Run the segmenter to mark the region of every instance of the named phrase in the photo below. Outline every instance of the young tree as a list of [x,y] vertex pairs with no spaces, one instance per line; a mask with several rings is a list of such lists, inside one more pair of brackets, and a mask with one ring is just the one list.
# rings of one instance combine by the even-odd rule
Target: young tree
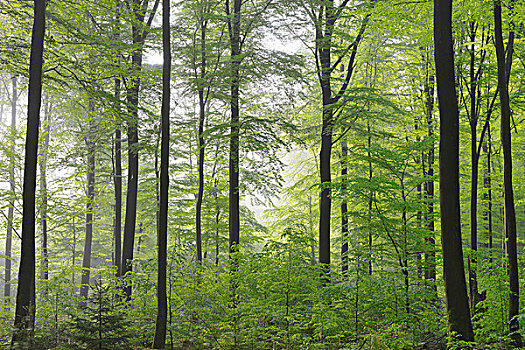
[[443,255],[443,269],[448,315],[449,331],[457,333],[460,339],[472,342],[474,339],[466,288],[461,237],[459,190],[459,113],[456,94],[454,71],[454,57],[452,33],[452,0],[434,0],[434,23],[435,61],[440,119],[440,146],[439,150],[440,166],[440,196],[441,218],[441,235]]
[[168,215],[169,165],[170,122],[169,120],[170,104],[171,55],[170,34],[170,0],[163,0],[162,4],[163,14],[162,29],[163,51],[163,74],[162,97],[161,122],[161,160],[160,183],[160,194],[158,232],[158,271],[157,294],[157,315],[155,333],[154,337],[153,348],[158,349],[163,349],[165,345],[167,317],[167,307],[166,286],[167,252]]
[[21,346],[31,347],[32,338],[34,327],[35,303],[35,201],[36,177],[38,158],[38,142],[40,122],[40,113],[42,86],[42,72],[45,26],[45,14],[46,0],[34,0],[34,19],[32,31],[29,73],[28,104],[27,132],[26,137],[24,170],[22,236],[22,245],[21,258],[19,270],[14,329],[12,340],[12,346]]
[[511,28],[506,49],[507,59],[505,56],[505,49],[503,41],[502,28],[502,13],[500,0],[494,0],[494,36],[497,60],[498,84],[498,88],[500,99],[501,121],[501,138],[503,153],[504,195],[504,220],[505,232],[507,240],[507,252],[509,264],[510,293],[509,300],[509,324],[512,341],[514,346],[518,347],[522,347],[522,340],[519,331],[519,322],[518,318],[519,310],[519,286],[517,252],[517,234],[512,177],[511,127],[510,125],[511,115],[508,87],[513,53],[514,32]]
[[42,192],[42,200],[40,212],[41,219],[42,241],[42,263],[41,280],[49,280],[49,268],[48,245],[48,193],[46,172],[48,153],[51,124],[52,105],[48,97],[44,97],[44,116],[42,132],[43,139],[41,143],[40,180],[40,188]]
[[[15,165],[14,154],[11,154],[10,158],[9,171],[10,192],[11,199],[10,197],[7,221],[6,243],[5,252],[5,264],[4,297],[11,297],[11,271],[12,249],[13,227],[15,199],[15,176],[14,171]],[[15,139],[18,96],[17,85],[17,77],[13,75],[12,80],[11,113],[11,144],[14,151]]]

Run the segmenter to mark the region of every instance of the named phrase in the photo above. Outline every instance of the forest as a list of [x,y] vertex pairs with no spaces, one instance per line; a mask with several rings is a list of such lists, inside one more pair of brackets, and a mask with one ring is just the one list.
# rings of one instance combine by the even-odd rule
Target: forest
[[525,164],[525,86],[521,84],[525,69],[525,1],[519,0],[0,0],[0,349],[356,349],[513,349],[523,347],[525,301],[519,292],[525,288]]

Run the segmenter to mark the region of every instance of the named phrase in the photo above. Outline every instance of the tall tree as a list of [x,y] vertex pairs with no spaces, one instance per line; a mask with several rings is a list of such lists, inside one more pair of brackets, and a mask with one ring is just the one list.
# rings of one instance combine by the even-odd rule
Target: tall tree
[[424,183],[425,197],[427,202],[426,207],[426,224],[428,235],[425,239],[429,246],[425,258],[425,279],[432,284],[432,288],[436,289],[436,273],[435,240],[434,233],[435,229],[434,220],[434,182],[433,178],[434,174],[434,161],[435,156],[434,143],[433,139],[434,135],[434,118],[433,114],[434,106],[434,75],[429,72],[428,52],[426,61],[427,65],[425,82],[424,86],[425,102],[425,116],[427,127],[427,135],[430,141],[429,147],[425,156],[426,164],[425,162],[424,173],[428,178]]
[[[460,76],[460,81],[465,83],[459,85],[461,89],[464,84],[467,90],[468,101],[461,92],[460,94],[470,126],[471,166],[470,214],[470,232],[471,254],[468,261],[469,283],[469,293],[472,313],[476,313],[476,306],[480,299],[480,294],[478,290],[477,263],[478,237],[478,190],[479,168],[479,161],[484,137],[487,130],[496,95],[491,98],[485,114],[485,122],[478,142],[478,126],[480,118],[482,114],[481,106],[481,102],[483,98],[481,84],[485,68],[486,51],[485,46],[490,42],[490,36],[486,35],[484,25],[481,29],[481,47],[476,47],[476,40],[478,33],[479,23],[472,19],[468,25],[468,42],[471,43],[467,46],[468,56],[468,77],[462,77],[462,69],[458,69]],[[479,59],[477,56],[479,52]]]
[[35,197],[38,156],[38,142],[40,122],[40,112],[42,88],[42,72],[45,26],[45,14],[46,0],[34,0],[34,19],[32,31],[29,76],[27,129],[25,150],[22,222],[22,234],[21,257],[19,269],[17,298],[12,340],[12,346],[17,347],[23,346],[31,348],[34,329],[35,301]]
[[86,218],[86,222],[84,246],[81,281],[80,296],[86,298],[88,297],[90,275],[92,243],[93,237],[93,212],[95,189],[95,151],[96,147],[95,140],[95,135],[96,131],[94,125],[95,112],[92,97],[89,97],[88,107],[89,129],[88,134],[85,139],[87,150],[87,174],[86,172],[87,187]]
[[[120,76],[116,75],[114,82],[114,90],[116,121],[116,126],[114,136],[114,189],[115,203],[114,236],[114,262],[117,269],[117,276],[121,275],[122,268],[121,259],[122,234],[121,230],[122,220],[122,146],[122,138],[120,126],[120,115],[121,111],[120,100],[120,95],[121,83]],[[115,20],[114,37],[115,41],[118,41],[120,37],[120,18],[121,2],[120,0],[116,0],[116,9]],[[115,64],[117,69],[120,65],[120,53],[118,49],[116,53]]]
[[452,33],[452,0],[434,0],[434,23],[435,61],[440,119],[440,146],[439,150],[440,166],[441,237],[443,254],[443,269],[448,315],[449,331],[457,334],[460,339],[473,342],[474,338],[467,295],[464,269],[461,234],[459,191],[459,114],[456,93],[454,70],[454,57]]
[[163,0],[162,12],[163,14],[162,29],[163,51],[163,73],[162,96],[161,119],[161,160],[160,183],[159,217],[158,228],[158,272],[157,295],[157,315],[155,333],[154,337],[153,348],[158,349],[163,349],[165,345],[167,317],[166,274],[167,264],[167,242],[168,220],[168,201],[169,179],[169,157],[170,123],[169,117],[170,107],[170,95],[171,61],[170,28],[170,0]]
[[40,188],[42,192],[42,200],[40,212],[41,220],[42,245],[41,243],[42,251],[42,265],[41,280],[48,280],[49,276],[48,237],[48,200],[47,177],[47,161],[51,124],[50,126],[51,120],[52,105],[47,96],[44,96],[44,116],[42,132],[43,139],[41,143],[40,177]]
[[[131,263],[133,259],[136,220],[138,181],[138,139],[139,109],[140,73],[142,69],[143,54],[145,42],[150,30],[157,9],[159,5],[160,0],[156,0],[147,18],[145,17],[148,10],[148,1],[134,0],[128,0],[127,3],[132,12],[132,45],[133,49],[131,57],[131,76],[128,81],[127,90],[127,97],[129,118],[127,127],[128,145],[128,168],[126,204],[126,209],[121,263],[122,265],[122,276],[132,270]],[[128,299],[131,295],[131,284],[124,289]]]
[[197,22],[199,27],[200,37],[199,43],[195,42],[195,50],[200,52],[199,72],[195,71],[195,77],[198,82],[197,87],[198,91],[199,107],[198,130],[197,140],[198,150],[198,189],[196,205],[196,241],[197,261],[202,264],[202,208],[204,192],[204,172],[205,150],[206,144],[204,134],[204,130],[206,119],[206,110],[209,100],[211,88],[211,82],[208,76],[208,55],[208,25],[211,17],[211,13],[217,3],[209,0],[204,0],[197,5],[199,6],[197,18]]
[[509,308],[509,324],[512,341],[514,346],[518,347],[522,347],[522,340],[519,330],[519,322],[518,318],[519,310],[519,285],[517,255],[517,232],[512,177],[511,127],[510,126],[511,114],[508,88],[513,51],[514,36],[514,32],[511,24],[506,51],[507,57],[505,57],[505,49],[503,41],[502,26],[502,13],[500,0],[494,0],[494,38],[497,58],[498,88],[500,99],[500,108],[501,114],[500,125],[501,139],[503,152],[504,198],[504,220],[505,232],[507,240],[507,249],[510,285]]
[[[330,259],[330,233],[331,199],[330,193],[331,179],[331,159],[333,128],[335,123],[334,112],[338,104],[348,88],[354,69],[357,52],[365,30],[369,21],[370,13],[366,14],[362,21],[358,33],[355,38],[342,53],[333,64],[332,55],[335,24],[341,17],[348,3],[347,0],[342,1],[339,6],[335,6],[333,0],[319,1],[317,10],[307,9],[315,26],[315,50],[316,64],[318,68],[318,77],[322,94],[322,124],[320,158],[320,178],[321,184],[320,207],[319,242],[319,261],[323,268],[323,279],[325,283],[329,283]],[[347,71],[342,85],[335,94],[332,84],[333,76],[339,63],[348,55]],[[374,5],[374,0],[370,1]]]
[[[4,297],[11,297],[11,271],[12,249],[13,226],[14,220],[15,192],[15,179],[14,166],[15,168],[14,154],[10,155],[9,171],[10,193],[10,197],[7,220],[6,244],[5,251],[5,274]],[[17,106],[18,100],[17,81],[17,77],[13,75],[12,80],[11,113],[11,141],[12,149],[14,150],[16,127]]]
[[230,66],[231,71],[230,100],[230,109],[231,113],[230,120],[230,144],[229,167],[229,250],[231,254],[236,250],[239,243],[240,229],[239,187],[239,165],[240,161],[239,142],[240,125],[239,112],[240,64],[241,66],[241,54],[242,52],[240,28],[241,24],[241,0],[233,0],[233,13],[230,9],[230,0],[226,0],[226,13],[227,17],[230,42],[231,55]]

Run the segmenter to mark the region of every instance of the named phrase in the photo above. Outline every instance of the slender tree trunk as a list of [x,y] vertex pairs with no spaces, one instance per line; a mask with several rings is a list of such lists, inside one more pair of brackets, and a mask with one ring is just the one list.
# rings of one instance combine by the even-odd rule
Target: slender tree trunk
[[94,105],[91,96],[89,102],[89,109],[90,113],[89,122],[90,123],[89,134],[86,138],[87,154],[87,192],[86,215],[86,231],[85,236],[82,269],[80,296],[84,298],[88,297],[90,275],[93,232],[93,207],[95,188],[95,143],[93,136],[95,133],[94,123],[93,119],[95,115]]
[[122,267],[121,260],[122,234],[121,230],[122,220],[122,171],[121,148],[121,131],[117,127],[115,131],[115,174],[114,178],[115,194],[115,215],[114,238],[114,243],[115,265],[117,269],[117,277],[121,276]]
[[341,251],[342,267],[342,271],[343,279],[348,280],[348,213],[347,202],[345,197],[347,188],[346,184],[348,171],[347,166],[348,148],[346,139],[343,139],[341,145],[341,178],[342,184],[341,188],[343,197],[341,205],[342,235],[342,244]]
[[460,339],[472,342],[474,338],[467,295],[464,267],[461,236],[459,190],[459,112],[457,103],[454,72],[454,57],[451,20],[452,14],[452,0],[434,0],[434,24],[435,60],[440,116],[440,196],[443,260],[443,270],[447,303],[449,332],[455,332]]
[[[240,161],[239,156],[239,134],[240,130],[239,107],[239,87],[241,55],[240,29],[241,9],[242,0],[233,0],[233,16],[229,22],[229,28],[231,52],[231,78],[230,95],[231,115],[229,173],[229,246],[230,254],[234,252],[238,249],[240,230],[239,203],[239,165]],[[230,15],[229,4],[230,0],[226,0],[227,14]]]
[[204,81],[206,74],[206,33],[207,21],[203,18],[200,24],[201,38],[201,62],[200,81],[198,93],[199,99],[199,110],[198,133],[198,147],[199,151],[198,162],[198,192],[196,206],[196,239],[197,261],[202,264],[202,237],[201,218],[204,188],[204,169],[205,147],[204,135],[205,111],[206,104],[205,100]]
[[34,21],[32,31],[29,77],[27,133],[26,138],[23,195],[22,242],[21,247],[21,258],[19,270],[14,327],[12,342],[12,347],[32,347],[32,338],[34,331],[35,299],[35,199],[37,164],[39,128],[40,124],[40,114],[42,83],[42,72],[45,25],[45,0],[34,0]]
[[[75,215],[73,215],[72,226],[72,234],[73,238],[72,249],[72,266],[76,266],[76,249],[77,239],[76,232]],[[71,281],[74,286],[76,282],[75,279],[75,270],[73,269],[71,280]],[[73,285],[72,290],[75,290],[75,288]]]
[[[372,208],[373,204],[374,192],[370,189],[368,204],[368,219],[369,223],[368,228],[368,275],[372,276],[373,267],[372,260],[372,256],[373,242],[371,226],[372,218]],[[373,170],[371,158],[371,148],[372,144],[371,135],[370,121],[367,121],[367,134],[368,132],[367,141],[367,148],[368,146],[367,156],[369,160],[368,163],[368,181],[370,185],[373,177]]]
[[[41,219],[42,241],[42,264],[41,279],[47,281],[49,277],[48,239],[47,218],[48,196],[46,170],[48,150],[50,134],[51,104],[48,102],[46,97],[44,97],[44,113],[43,130],[42,134],[43,137],[41,149],[40,174],[41,175],[40,182],[40,186],[42,193],[42,201],[40,213]],[[43,290],[46,291],[47,287]]]
[[[122,269],[121,258],[122,234],[121,230],[122,226],[122,154],[121,149],[122,137],[120,127],[120,93],[121,83],[119,75],[114,80],[114,95],[116,103],[115,109],[117,114],[117,125],[115,129],[114,142],[114,151],[115,155],[114,166],[114,185],[115,207],[114,243],[115,265],[117,269],[117,277],[121,276]],[[116,41],[120,39],[120,0],[117,0],[115,37]],[[117,60],[116,67],[120,65],[118,58]]]
[[169,113],[170,115],[170,90],[171,68],[170,19],[170,0],[162,0],[163,15],[162,28],[163,50],[163,75],[162,98],[161,123],[162,134],[161,145],[161,162],[159,216],[158,233],[158,273],[157,296],[157,315],[155,332],[153,346],[154,349],[164,349],[166,341],[167,309],[166,283],[167,267],[167,248],[168,214],[169,174],[169,158],[170,124]]
[[309,220],[310,240],[310,246],[311,266],[314,266],[316,261],[315,254],[315,248],[314,227],[314,221],[313,214],[312,199],[310,195],[308,196],[309,202]]
[[484,199],[486,202],[485,220],[487,225],[488,246],[489,250],[489,263],[492,264],[493,260],[493,253],[492,251],[493,247],[492,212],[492,193],[491,170],[492,166],[491,161],[492,146],[491,133],[491,128],[489,123],[487,130],[487,140],[483,147],[483,151],[487,154],[486,167],[485,174],[483,182],[486,192],[484,195]]
[[214,182],[215,192],[214,190],[215,208],[215,226],[216,224],[215,230],[216,228],[215,237],[215,265],[218,266],[219,262],[220,244],[219,239],[220,241],[220,215],[221,213],[218,198],[218,188],[217,190],[218,183],[218,179],[215,179]]
[[[427,223],[428,237],[425,239],[428,245],[428,251],[425,255],[425,263],[426,267],[425,272],[425,279],[431,283],[435,292],[437,292],[436,279],[436,262],[435,247],[434,202],[434,181],[432,178],[434,175],[434,142],[432,141],[428,150],[427,159],[427,166],[428,168],[426,174],[429,178],[425,183],[425,195],[427,200],[426,221]],[[427,135],[431,140],[434,136],[434,120],[433,116],[434,102],[434,76],[430,75],[425,88],[427,101],[426,102],[426,111]]]
[[471,122],[471,187],[470,216],[471,228],[470,226],[471,234],[471,256],[468,263],[469,279],[469,284],[470,306],[473,313],[476,313],[476,306],[479,300],[477,277],[477,260],[476,256],[478,248],[477,237],[477,199],[478,193],[477,189],[478,183],[478,174],[479,158],[477,154],[476,125]]
[[519,286],[517,252],[517,234],[512,177],[511,129],[510,125],[511,115],[508,87],[510,75],[510,68],[512,61],[514,34],[511,28],[507,46],[507,60],[505,57],[505,49],[503,41],[502,28],[501,3],[500,0],[494,0],[494,15],[495,31],[494,36],[496,51],[498,71],[498,87],[500,99],[501,119],[501,137],[503,153],[504,167],[504,220],[505,232],[507,239],[507,251],[509,267],[510,290],[509,303],[509,322],[512,341],[514,346],[518,347],[522,347],[522,340],[519,331],[519,323],[518,319],[519,309]]
[[407,213],[406,196],[404,188],[404,183],[402,179],[401,182],[402,193],[403,205],[402,217],[403,227],[403,261],[402,272],[404,277],[405,297],[405,310],[407,314],[410,314],[410,298],[409,289],[410,285],[409,278],[408,255],[408,235],[407,228],[408,224]]
[[[336,67],[332,61],[333,35],[336,21],[340,18],[342,7],[336,8],[333,0],[329,0],[319,5],[318,18],[314,21],[315,27],[315,53],[319,69],[318,74],[322,97],[322,124],[320,158],[320,182],[321,186],[320,199],[319,244],[319,260],[322,269],[321,278],[324,285],[330,283],[330,250],[331,186],[331,158],[334,121],[334,107],[345,93],[353,73],[355,57],[364,32],[369,20],[370,14],[366,15],[362,22],[358,33],[354,40],[348,48],[349,58],[346,75],[340,89],[332,94],[331,78]],[[375,0],[371,0],[371,6],[375,4]]]
[[477,276],[477,257],[478,243],[477,230],[478,226],[477,219],[478,189],[479,157],[477,150],[477,130],[478,122],[477,97],[477,84],[475,70],[475,46],[474,42],[476,37],[476,25],[474,21],[470,21],[470,33],[469,37],[471,44],[469,52],[470,56],[469,74],[470,82],[470,88],[469,92],[470,96],[470,115],[471,156],[471,185],[470,216],[471,250],[471,256],[468,261],[470,306],[473,314],[476,314],[476,306],[479,300]]
[[[132,85],[127,89],[128,111],[130,118],[128,122],[127,134],[128,138],[128,169],[127,184],[126,207],[123,241],[122,257],[121,261],[122,267],[122,276],[132,271],[131,263],[133,259],[134,241],[135,239],[138,179],[138,98],[140,78],[136,76],[131,83]],[[132,56],[133,69],[135,74],[139,72],[142,61],[142,52],[135,51]],[[128,299],[131,295],[131,284],[124,289]],[[134,26],[133,31],[134,42],[135,44],[138,29]]]
[[[6,243],[5,254],[5,275],[4,296],[8,299],[11,295],[11,270],[12,248],[13,226],[14,217],[15,195],[16,188],[15,185],[15,177],[14,170],[15,164],[14,155],[10,155],[9,164],[9,172],[10,194],[7,223]],[[17,81],[16,76],[12,76],[12,88],[11,111],[11,146],[14,151],[15,148],[16,127],[17,105],[18,100]]]
[[[138,131],[139,117],[138,112],[140,84],[140,74],[142,67],[143,52],[145,41],[160,0],[156,0],[152,10],[146,23],[144,23],[145,18],[145,14],[142,8],[142,2],[139,0],[133,0],[131,5],[135,21],[144,25],[137,25],[135,22],[132,26],[132,41],[135,48],[132,53],[131,62],[131,71],[132,76],[127,89],[127,97],[129,118],[127,130],[128,142],[128,177],[126,201],[126,209],[121,263],[122,265],[122,276],[132,271],[132,264],[134,248],[137,203],[138,177],[139,164],[138,159]],[[131,283],[123,289],[128,299],[130,298],[132,290]]]
[[[322,279],[324,284],[330,283],[330,265],[331,261],[330,252],[330,243],[331,195],[331,154],[332,150],[333,118],[333,107],[331,81],[331,34],[321,39],[316,40],[323,41],[318,50],[321,64],[320,81],[322,96],[322,129],[321,133],[320,166],[320,180],[321,184],[320,203],[319,244],[319,260],[322,270]],[[333,0],[328,0],[329,5],[326,8],[326,18],[333,16]]]
[[[423,279],[422,256],[421,252],[417,252],[416,254],[417,266],[417,274],[418,280]],[[420,232],[422,225],[423,212],[420,208],[416,213],[416,227],[418,231],[419,232]],[[421,207],[423,206],[423,202],[422,185],[417,183],[416,187],[417,197],[420,204],[421,202]],[[420,143],[420,140],[416,141]]]

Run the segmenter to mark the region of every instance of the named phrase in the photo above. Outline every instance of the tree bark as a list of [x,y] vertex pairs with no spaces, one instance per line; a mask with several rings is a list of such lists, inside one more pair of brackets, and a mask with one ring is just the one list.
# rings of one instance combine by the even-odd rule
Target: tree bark
[[[114,254],[115,260],[114,262],[117,269],[116,275],[120,278],[122,270],[121,258],[122,234],[121,230],[122,220],[122,141],[122,137],[120,127],[120,87],[121,83],[120,78],[118,74],[114,81],[115,88],[114,93],[116,104],[115,108],[117,115],[117,125],[115,129],[114,142],[114,152],[115,156],[114,163],[114,185],[115,207],[114,243]],[[120,37],[120,0],[116,0],[117,4],[116,13],[116,19],[115,40],[118,41]],[[116,67],[120,66],[119,60],[117,57]],[[118,57],[120,53],[116,52]]]
[[95,188],[95,148],[96,146],[93,137],[95,133],[94,123],[93,119],[95,115],[94,105],[91,96],[88,103],[89,105],[89,134],[86,138],[87,156],[87,172],[86,177],[87,183],[86,226],[84,246],[81,281],[80,296],[84,298],[88,297],[90,275],[93,232],[93,207]]
[[[428,237],[425,239],[428,245],[428,251],[425,255],[425,279],[431,283],[433,288],[437,293],[436,278],[436,265],[435,246],[434,203],[434,181],[432,178],[434,175],[434,160],[435,156],[434,152],[434,142],[432,141],[428,150],[427,157],[427,169],[426,174],[429,178],[425,183],[425,195],[427,202],[426,218],[428,234]],[[425,87],[426,99],[426,113],[427,135],[431,140],[434,136],[434,120],[433,116],[434,102],[434,76],[430,75]]]
[[[122,267],[122,276],[132,271],[132,265],[136,224],[137,197],[138,185],[138,172],[139,168],[138,159],[138,131],[139,117],[138,112],[140,84],[140,74],[142,67],[143,52],[145,41],[160,0],[156,0],[147,22],[144,23],[145,17],[145,13],[140,0],[133,0],[131,5],[135,22],[132,26],[132,43],[135,48],[132,53],[131,64],[131,71],[132,76],[127,89],[127,97],[129,118],[127,127],[128,145],[128,182],[126,200],[126,209],[123,240],[122,257],[121,261]],[[124,289],[127,298],[130,298],[132,291],[130,283]],[[140,27],[136,23],[141,23]]]
[[[370,190],[368,201],[368,219],[369,223],[368,228],[368,257],[367,261],[368,265],[368,275],[372,277],[373,270],[372,261],[372,257],[373,241],[371,225],[372,219],[372,208],[374,196],[374,191]],[[371,153],[371,148],[372,144],[371,133],[370,122],[368,119],[367,124],[367,132],[368,134],[367,139],[367,143],[368,151],[367,149],[368,165],[368,182],[370,186],[372,181],[373,175],[373,171]]]
[[456,94],[454,71],[454,57],[451,20],[452,12],[452,0],[434,0],[434,22],[435,60],[438,93],[440,117],[440,196],[443,261],[443,270],[447,303],[449,332],[455,332],[461,340],[470,341],[474,339],[467,294],[463,260],[460,219],[459,184],[459,113]]
[[343,279],[346,280],[348,279],[348,260],[349,262],[348,253],[348,205],[345,197],[347,188],[346,184],[348,171],[347,166],[348,148],[346,139],[343,139],[341,145],[341,179],[342,183],[341,188],[343,198],[341,205],[341,212],[342,245],[341,249],[342,271]]
[[[15,195],[16,190],[14,169],[15,165],[14,155],[10,155],[9,164],[9,168],[10,196],[8,212],[7,223],[5,258],[5,275],[4,296],[8,299],[11,295],[11,271],[12,249],[13,225],[14,217]],[[15,146],[16,128],[17,104],[18,100],[17,81],[16,76],[12,76],[12,88],[11,111],[11,146],[14,151]]]
[[34,0],[34,20],[32,32],[29,75],[27,131],[25,153],[23,199],[22,239],[21,250],[21,258],[19,270],[14,327],[12,342],[13,347],[22,346],[31,347],[34,330],[35,300],[35,197],[39,130],[40,122],[40,113],[42,86],[42,71],[45,25],[45,0]]
[[507,249],[510,286],[509,305],[509,324],[512,342],[515,347],[522,347],[522,340],[519,331],[519,323],[518,319],[519,309],[519,286],[517,252],[517,236],[516,219],[513,190],[512,175],[511,129],[510,125],[511,115],[510,102],[508,88],[513,51],[514,31],[511,29],[506,50],[507,54],[507,60],[505,57],[505,49],[503,41],[502,28],[501,0],[494,0],[494,36],[497,60],[498,82],[498,87],[500,99],[501,121],[501,138],[503,154],[504,172],[504,224],[507,241]]
[[[369,21],[370,13],[364,17],[357,35],[353,42],[349,45],[345,55],[350,53],[347,69],[343,84],[337,92],[332,93],[332,74],[337,66],[332,64],[333,37],[335,24],[341,15],[342,7],[334,7],[334,0],[328,0],[319,5],[318,16],[314,21],[315,27],[315,53],[318,69],[318,75],[322,96],[322,120],[320,162],[320,183],[321,187],[320,198],[319,245],[319,262],[322,268],[321,277],[323,284],[330,284],[330,230],[331,208],[331,163],[332,141],[334,122],[334,108],[346,91],[353,73],[355,57],[364,32]],[[372,0],[370,4],[376,3]]]
[[167,248],[168,214],[169,174],[169,152],[170,130],[170,90],[171,68],[170,21],[170,0],[163,0],[162,5],[163,12],[162,29],[163,51],[163,74],[161,120],[162,139],[161,140],[161,163],[160,186],[159,218],[158,229],[158,272],[157,295],[157,314],[155,332],[153,346],[154,349],[164,349],[166,341],[167,309],[166,283],[167,267]]
[[[40,186],[42,193],[42,200],[40,212],[41,219],[42,241],[42,263],[41,280],[49,280],[49,269],[48,246],[47,212],[48,206],[48,201],[47,180],[46,173],[48,149],[49,144],[50,132],[51,104],[47,100],[48,98],[44,97],[44,112],[43,135],[40,166],[40,172],[41,176],[40,181]],[[43,290],[46,291],[47,287]]]
[[204,169],[205,147],[204,133],[205,113],[206,101],[205,103],[204,81],[206,74],[206,37],[207,21],[203,17],[200,24],[201,37],[200,48],[201,53],[200,80],[198,91],[199,101],[198,141],[199,156],[198,157],[198,190],[196,206],[196,239],[197,261],[202,264],[202,236],[201,219],[204,188]]
[[491,128],[489,122],[487,130],[487,140],[483,147],[483,151],[487,156],[485,172],[483,183],[486,190],[486,192],[483,197],[486,202],[486,209],[484,217],[487,225],[488,246],[489,252],[489,263],[492,264],[493,260],[493,251],[492,253],[493,245],[493,239],[492,216],[492,186],[491,175],[492,165],[491,161],[492,145]]
[[319,246],[319,260],[322,270],[322,280],[325,285],[331,282],[329,277],[331,260],[330,253],[330,244],[331,194],[331,159],[333,127],[333,107],[331,81],[331,63],[332,37],[335,20],[333,0],[328,0],[326,5],[321,5],[320,14],[325,13],[325,18],[321,18],[326,24],[326,28],[320,27],[324,24],[319,23],[316,32],[316,49],[319,61],[320,70],[319,74],[320,84],[322,95],[322,129],[321,134],[320,165],[320,180],[321,184],[320,203]]
[[[234,253],[238,248],[240,234],[239,195],[239,167],[240,163],[239,140],[240,125],[239,108],[239,93],[241,53],[240,32],[241,6],[241,0],[233,0],[233,7],[232,18],[228,21],[231,51],[231,72],[230,101],[231,113],[229,171],[229,250],[230,254]],[[226,0],[226,9],[227,15],[230,15],[230,0]]]

